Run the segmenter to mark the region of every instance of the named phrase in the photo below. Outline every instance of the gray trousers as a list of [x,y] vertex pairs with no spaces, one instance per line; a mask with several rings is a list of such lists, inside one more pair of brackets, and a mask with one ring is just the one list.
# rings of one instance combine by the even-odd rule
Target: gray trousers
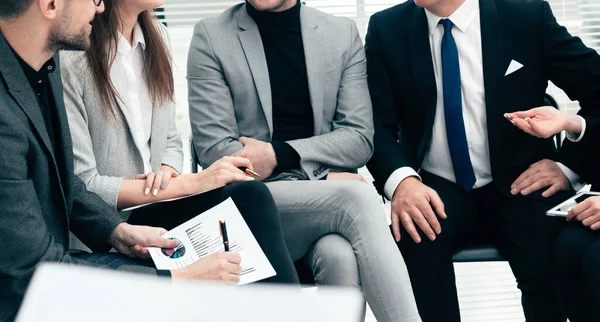
[[151,275],[157,276],[157,271],[152,260],[143,260],[135,258],[131,258],[122,254],[114,252],[106,253],[89,253],[77,250],[72,250],[72,256],[86,262],[91,266],[121,271]]
[[388,227],[386,218],[376,193],[369,185],[358,181],[328,181],[280,181],[267,183],[280,212],[283,232],[290,254],[295,262],[309,252],[308,258],[318,285],[334,285],[360,287],[375,316],[379,322],[404,322],[421,321],[418,312],[406,266]]

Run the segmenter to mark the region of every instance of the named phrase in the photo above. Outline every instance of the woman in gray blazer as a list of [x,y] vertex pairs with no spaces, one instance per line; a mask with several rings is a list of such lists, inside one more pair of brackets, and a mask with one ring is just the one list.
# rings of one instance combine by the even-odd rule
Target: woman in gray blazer
[[[89,189],[118,210],[153,202],[205,192],[188,198],[156,204],[138,209],[130,213],[121,212],[129,223],[162,227],[170,230],[231,196],[277,273],[266,282],[298,283],[298,279],[281,231],[279,215],[271,195],[265,185],[248,177],[239,167],[253,168],[250,161],[243,157],[226,157],[198,174],[181,174],[183,160],[182,143],[175,124],[174,84],[171,59],[166,30],[153,13],[155,7],[162,5],[161,1],[130,0],[126,1],[105,0],[105,11],[92,22],[91,47],[86,53],[66,52],[61,55],[61,69],[64,85],[64,99],[73,140],[75,171]],[[205,258],[207,269],[206,279],[238,280],[239,274],[234,267],[216,268],[219,255]]]

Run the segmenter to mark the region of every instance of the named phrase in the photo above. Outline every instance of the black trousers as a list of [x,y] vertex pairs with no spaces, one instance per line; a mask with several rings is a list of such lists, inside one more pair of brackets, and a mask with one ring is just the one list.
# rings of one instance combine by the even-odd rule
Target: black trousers
[[549,217],[544,213],[553,206],[552,202],[548,202],[520,196],[510,197],[504,196],[493,183],[481,188],[466,192],[456,184],[434,175],[425,172],[421,174],[424,183],[436,191],[444,202],[447,220],[439,220],[443,231],[432,243],[421,231],[422,243],[416,244],[405,230],[401,230],[402,237],[398,245],[407,265],[419,312],[424,322],[451,322],[460,321],[460,314],[452,256],[454,251],[466,246],[479,243],[492,244],[498,248],[502,256],[508,260],[522,294],[522,302],[526,320],[530,322],[543,322],[566,321],[549,278],[549,265],[551,245],[555,237],[564,224],[564,219]]
[[561,232],[557,238],[552,251],[551,270],[551,275],[558,293],[559,298],[571,322],[595,322],[600,321],[600,232],[591,230],[577,222],[568,224]]
[[280,225],[280,216],[270,192],[264,183],[256,181],[249,181],[236,183],[192,197],[164,203],[159,203],[134,211],[128,219],[128,223],[138,225],[144,225],[160,227],[170,230],[231,197],[275,270],[277,275],[261,282],[274,283],[299,284],[298,277],[292,260],[287,248]]

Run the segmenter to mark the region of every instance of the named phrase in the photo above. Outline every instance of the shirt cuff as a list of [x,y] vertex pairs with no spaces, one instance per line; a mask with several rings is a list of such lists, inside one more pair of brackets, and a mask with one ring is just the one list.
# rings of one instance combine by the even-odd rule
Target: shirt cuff
[[575,191],[579,191],[583,186],[579,181],[580,180],[580,176],[569,168],[560,162],[556,162],[556,163],[568,179],[570,182],[572,187]]
[[581,120],[582,124],[582,130],[580,134],[579,135],[575,133],[566,131],[566,135],[567,139],[575,143],[579,142],[583,139],[586,129],[586,120],[582,117],[578,115],[576,116]]
[[409,167],[403,167],[394,171],[387,180],[384,186],[384,195],[391,201],[397,187],[404,179],[408,177],[413,176],[421,180],[421,178],[418,174],[413,168]]
[[300,157],[296,150],[290,145],[286,142],[282,141],[274,141],[270,144],[272,144],[276,157],[277,161],[277,165],[275,169],[274,168],[274,173],[284,172],[291,169],[300,169]]

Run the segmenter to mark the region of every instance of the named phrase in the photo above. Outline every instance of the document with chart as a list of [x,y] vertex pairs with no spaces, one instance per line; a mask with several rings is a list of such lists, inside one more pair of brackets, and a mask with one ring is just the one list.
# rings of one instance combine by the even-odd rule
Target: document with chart
[[219,225],[220,220],[226,220],[230,251],[239,253],[242,260],[241,264],[242,270],[239,284],[246,284],[265,279],[276,275],[275,271],[263,252],[232,199],[230,198],[220,204],[166,233],[163,237],[178,240],[178,245],[172,249],[148,248],[150,254],[157,268],[167,270],[183,268],[210,254],[223,251],[224,247]]

